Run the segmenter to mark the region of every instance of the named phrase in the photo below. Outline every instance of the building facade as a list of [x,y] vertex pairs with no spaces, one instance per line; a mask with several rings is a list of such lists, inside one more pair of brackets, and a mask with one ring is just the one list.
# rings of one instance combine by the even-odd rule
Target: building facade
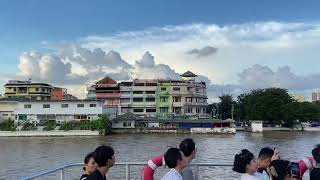
[[15,111],[16,113],[17,102],[15,101],[0,101],[0,122],[4,120],[8,120],[9,119],[14,120],[16,119],[16,115]]
[[103,102],[98,100],[71,100],[69,101],[66,100],[62,101],[16,101],[15,113],[16,117],[16,122],[21,122],[28,121],[42,124],[46,121],[50,120],[54,120],[58,123],[61,123],[69,121],[93,120],[98,118],[102,114],[104,113]]
[[51,85],[44,83],[34,83],[30,81],[32,80],[27,81],[23,81],[11,80],[6,84],[4,85],[5,91],[4,96],[9,99],[22,100],[50,100],[51,98],[51,92],[53,88]]

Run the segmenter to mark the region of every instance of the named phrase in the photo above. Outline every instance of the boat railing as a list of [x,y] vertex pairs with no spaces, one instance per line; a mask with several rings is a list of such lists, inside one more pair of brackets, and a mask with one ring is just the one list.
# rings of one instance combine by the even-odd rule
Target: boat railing
[[[36,178],[44,177],[51,174],[59,172],[60,180],[65,180],[65,173],[66,169],[74,167],[83,167],[83,163],[72,163],[74,164],[69,164],[57,167],[43,172],[37,173],[27,177],[23,177],[19,179],[22,180],[32,180]],[[232,167],[232,165],[231,164],[227,164],[207,163],[194,163],[190,165],[193,166],[194,166],[194,172],[195,180],[198,180],[199,178],[199,167]],[[144,162],[119,162],[121,163],[116,163],[116,166],[124,166],[126,170],[126,176],[125,174],[126,180],[130,180],[130,167],[133,166],[143,166],[147,164]]]

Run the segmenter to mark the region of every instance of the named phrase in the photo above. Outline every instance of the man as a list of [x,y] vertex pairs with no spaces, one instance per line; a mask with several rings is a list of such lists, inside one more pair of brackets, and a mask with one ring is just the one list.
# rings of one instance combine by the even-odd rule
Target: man
[[320,147],[319,145],[315,147],[312,151],[312,155],[316,163],[315,162],[315,166],[310,172],[310,180],[319,180],[320,178]]
[[188,166],[187,167],[183,169],[182,173],[181,173],[183,180],[194,180],[194,178],[192,170],[189,165],[190,165],[192,161],[195,157],[196,153],[195,146],[195,144],[193,140],[194,139],[188,138],[186,139],[185,139],[181,142],[179,147],[180,149],[183,153],[185,157],[186,162]]
[[113,167],[113,166],[115,162],[114,151],[112,147],[106,146],[102,145],[104,146],[99,146],[98,149],[97,147],[93,153],[93,157],[98,166],[97,169],[97,170],[87,177],[87,180],[106,180],[106,175],[111,167]]
[[187,164],[184,159],[181,151],[177,148],[171,148],[165,153],[164,158],[166,164],[170,169],[170,171],[164,175],[161,179],[162,180],[183,180],[181,174],[182,170],[187,166]]
[[258,168],[258,173],[260,173],[262,179],[267,180],[271,179],[270,178],[269,173],[270,172],[269,168],[271,161],[280,159],[279,158],[279,153],[275,150],[272,149],[268,147],[266,147],[261,149],[259,154],[258,157],[257,161],[259,169]]

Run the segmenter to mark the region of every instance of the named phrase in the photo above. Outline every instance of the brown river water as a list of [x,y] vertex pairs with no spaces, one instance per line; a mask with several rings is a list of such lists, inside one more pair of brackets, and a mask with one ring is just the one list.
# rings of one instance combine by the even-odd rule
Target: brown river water
[[[146,162],[151,157],[164,152],[168,146],[173,146],[178,145],[182,138],[191,137],[195,140],[197,148],[197,157],[193,162],[206,162],[215,163],[232,164],[234,156],[241,149],[246,148],[256,154],[258,153],[260,148],[267,146],[277,147],[281,153],[281,158],[293,161],[297,161],[305,157],[310,156],[313,144],[320,143],[320,132],[265,132],[262,134],[257,134],[245,132],[239,132],[235,135],[180,135],[170,134],[132,134],[114,135],[103,137],[26,137],[22,138],[16,137],[0,138],[0,179],[16,179],[65,164],[72,163],[82,162],[84,155],[99,145],[104,144],[112,146],[116,152],[116,162]],[[201,167],[199,180],[206,179],[240,179],[240,174],[232,172],[231,167]],[[122,167],[114,167],[110,173],[108,179],[115,179],[120,180],[125,179],[125,169]],[[82,167],[74,167],[67,170],[65,175],[66,179],[79,179]],[[130,175],[131,179],[140,180],[143,167],[131,167]],[[58,173],[37,179],[59,179]],[[156,173],[157,179],[168,170],[164,168],[160,168]]]

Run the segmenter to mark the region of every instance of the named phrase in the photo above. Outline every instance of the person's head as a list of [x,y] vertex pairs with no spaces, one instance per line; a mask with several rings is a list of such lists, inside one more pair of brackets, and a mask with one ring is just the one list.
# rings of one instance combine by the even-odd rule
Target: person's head
[[196,154],[195,143],[192,138],[186,138],[188,139],[184,139],[180,144],[179,147],[180,149],[183,153],[185,157],[191,157],[191,159],[194,159]]
[[84,166],[83,170],[90,174],[96,170],[97,166],[97,165],[93,157],[93,152],[90,153],[85,156],[84,163],[85,166]]
[[259,168],[266,168],[270,166],[271,161],[272,157],[274,154],[274,150],[268,147],[265,147],[261,149],[259,155],[258,154],[259,164]]
[[273,180],[294,180],[295,178],[291,176],[290,162],[285,160],[275,160],[270,163],[270,167],[271,175]]
[[99,167],[111,167],[113,166],[115,162],[114,151],[112,147],[103,145],[98,147],[97,147],[93,153],[93,156],[95,161]]
[[258,170],[258,166],[256,162],[255,157],[251,152],[246,149],[244,149],[239,152],[239,153],[235,155],[234,162],[233,171],[240,173],[245,173],[252,174]]
[[170,168],[180,169],[181,170],[187,166],[187,164],[183,158],[182,152],[177,148],[169,148],[164,155],[165,164]]
[[312,155],[313,157],[316,162],[316,163],[320,163],[320,147],[319,146],[315,147],[312,151]]

